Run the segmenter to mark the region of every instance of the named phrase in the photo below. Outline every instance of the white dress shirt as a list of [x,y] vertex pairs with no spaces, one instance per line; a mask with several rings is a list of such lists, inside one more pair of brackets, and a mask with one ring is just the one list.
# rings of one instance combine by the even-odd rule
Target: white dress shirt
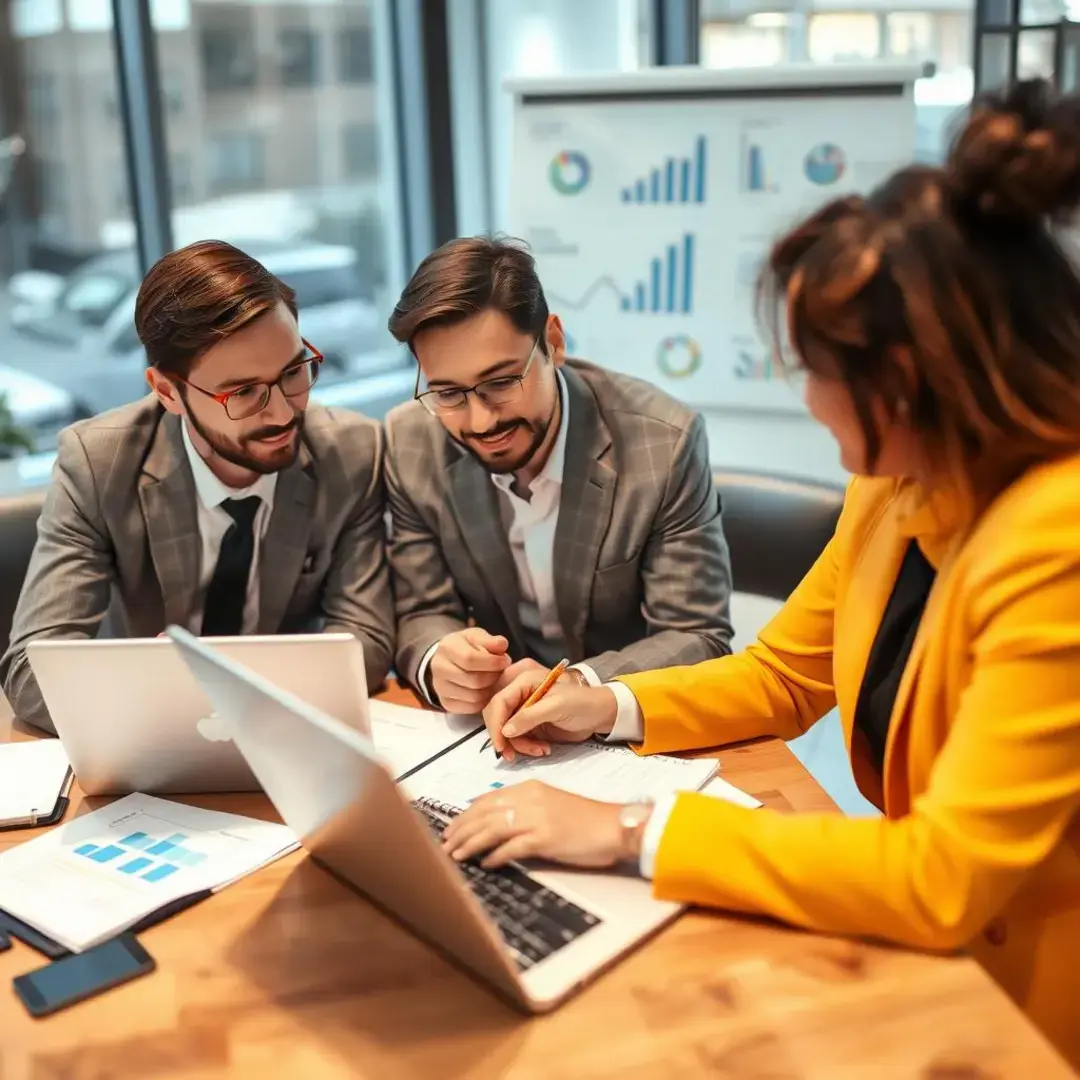
[[222,541],[234,521],[222,505],[226,500],[256,496],[262,499],[253,523],[255,543],[243,614],[242,633],[254,633],[258,626],[259,606],[258,571],[261,545],[269,524],[277,481],[276,473],[263,475],[251,485],[242,489],[229,488],[212,471],[193,446],[185,420],[182,424],[183,442],[194,481],[197,498],[197,523],[201,541],[198,601],[188,620],[187,628],[196,635],[201,632],[206,593],[215,571]]
[[[564,634],[557,606],[553,565],[555,539],[564,475],[569,414],[569,398],[562,374],[556,371],[561,404],[559,429],[545,465],[530,486],[530,498],[524,499],[513,491],[513,474],[492,474],[491,478],[499,493],[500,507],[516,571],[519,595],[519,618],[530,652],[553,667],[565,654]],[[418,669],[417,681],[426,696],[426,674],[430,661],[439,646],[437,641],[425,654]],[[587,664],[574,665],[593,686],[600,685],[599,679]]]

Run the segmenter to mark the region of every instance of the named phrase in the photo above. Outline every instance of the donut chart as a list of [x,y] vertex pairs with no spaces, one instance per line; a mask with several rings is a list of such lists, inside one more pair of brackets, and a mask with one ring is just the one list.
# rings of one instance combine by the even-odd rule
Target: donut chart
[[843,150],[837,145],[828,142],[819,144],[809,151],[804,160],[804,171],[807,178],[813,183],[820,186],[827,186],[837,182],[843,176],[847,166],[846,157]]
[[568,196],[577,195],[587,187],[591,176],[591,167],[588,158],[579,151],[562,151],[553,158],[549,166],[549,181],[553,189],[559,194]]

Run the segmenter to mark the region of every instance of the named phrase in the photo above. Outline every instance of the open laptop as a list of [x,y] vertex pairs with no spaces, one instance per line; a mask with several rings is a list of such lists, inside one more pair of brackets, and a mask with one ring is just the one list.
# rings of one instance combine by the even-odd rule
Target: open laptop
[[517,866],[487,872],[476,862],[460,865],[446,855],[437,841],[446,817],[408,802],[368,738],[242,665],[212,644],[175,627],[168,631],[277,810],[315,860],[472,971],[521,1008],[533,1012],[549,1010],[674,917],[682,907],[653,900],[649,883],[631,876],[567,871],[536,871]]
[[[52,719],[83,791],[89,795],[121,795],[137,791],[152,794],[251,791],[260,785],[172,641],[163,637],[151,639],[84,640],[38,640],[28,643],[27,656]],[[217,649],[348,725],[369,732],[368,700],[362,644],[349,633],[236,637],[213,639]]]

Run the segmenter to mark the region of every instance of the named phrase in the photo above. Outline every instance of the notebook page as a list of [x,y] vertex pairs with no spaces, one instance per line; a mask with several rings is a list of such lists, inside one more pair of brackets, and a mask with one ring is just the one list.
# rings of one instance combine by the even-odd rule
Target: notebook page
[[33,816],[43,817],[52,812],[64,785],[70,765],[67,755],[58,739],[44,739],[0,745],[0,823],[29,819]]

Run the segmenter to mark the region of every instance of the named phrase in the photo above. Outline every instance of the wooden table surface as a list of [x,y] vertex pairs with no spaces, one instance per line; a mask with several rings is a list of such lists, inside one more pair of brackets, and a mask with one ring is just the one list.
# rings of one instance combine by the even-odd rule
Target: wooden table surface
[[[141,936],[158,965],[157,973],[43,1020],[31,1020],[9,987],[11,978],[40,965],[44,959],[18,942],[0,958],[0,1080],[209,1080],[224,1077],[393,1080],[496,1077],[517,1080],[652,1080],[701,1076],[745,1080],[1052,1080],[1075,1076],[972,959],[939,957],[802,933],[762,921],[694,912],[686,915],[552,1015],[532,1020],[521,1016],[298,852]],[[800,811],[836,810],[783,743],[771,739],[720,752],[724,777],[777,809]],[[252,794],[190,797],[191,804],[277,820],[266,797]],[[106,801],[84,800],[76,788],[66,821]],[[0,833],[0,850],[37,835],[23,831]],[[0,719],[0,742],[28,736]],[[386,695],[400,701],[406,693],[395,688]]]

